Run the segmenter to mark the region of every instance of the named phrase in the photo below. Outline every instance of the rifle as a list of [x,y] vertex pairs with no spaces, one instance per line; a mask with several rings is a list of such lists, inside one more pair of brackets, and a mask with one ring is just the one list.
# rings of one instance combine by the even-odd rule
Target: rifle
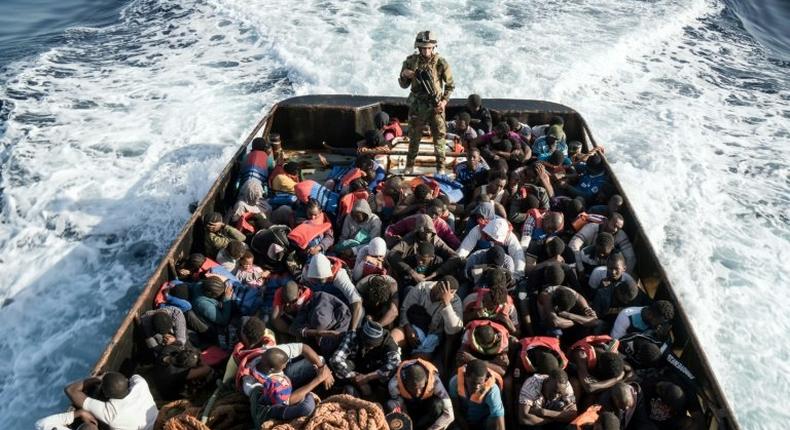
[[438,105],[439,98],[433,85],[433,82],[431,74],[426,68],[420,68],[415,71],[415,78],[420,85],[431,98],[433,101],[434,105]]

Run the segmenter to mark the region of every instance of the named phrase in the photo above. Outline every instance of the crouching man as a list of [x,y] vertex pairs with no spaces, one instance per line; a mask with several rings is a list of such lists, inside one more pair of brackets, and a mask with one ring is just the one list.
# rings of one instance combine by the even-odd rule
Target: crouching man
[[454,414],[451,401],[448,393],[440,380],[438,370],[430,362],[420,359],[414,359],[402,362],[388,386],[390,398],[387,404],[389,410],[404,413],[410,417],[414,430],[444,430],[454,421]]

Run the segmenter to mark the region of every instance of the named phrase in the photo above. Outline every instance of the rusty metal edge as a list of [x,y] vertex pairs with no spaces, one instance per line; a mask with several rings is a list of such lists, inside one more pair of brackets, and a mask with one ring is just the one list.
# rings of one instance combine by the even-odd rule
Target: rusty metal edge
[[[647,236],[646,231],[633,208],[620,182],[614,174],[609,163],[604,156],[604,162],[609,175],[617,189],[619,190],[631,212],[636,229],[646,237],[643,244],[647,252],[656,263],[655,265],[662,282],[665,283],[666,291],[675,304],[678,315],[685,326],[692,345],[704,369],[706,379],[709,381],[716,395],[721,400],[720,408],[724,408],[724,414],[719,411],[713,411],[720,419],[723,415],[728,420],[719,424],[735,430],[741,429],[730,404],[722,389],[697,336],[688,316],[671,283],[661,262],[658,258],[652,243]],[[579,114],[584,130],[594,147],[598,146],[584,117]]]
[[95,364],[90,375],[96,375],[103,372],[115,346],[119,343],[133,323],[135,318],[146,305],[146,301],[153,289],[158,288],[157,281],[158,275],[166,271],[168,267],[173,261],[174,255],[179,245],[190,232],[198,218],[208,203],[216,194],[223,178],[229,174],[237,159],[242,153],[261,129],[267,126],[277,109],[279,104],[275,104],[264,117],[256,125],[217,177],[212,185],[197,207],[168,248],[167,252],[162,258],[156,269],[153,271],[138,298],[131,307]]

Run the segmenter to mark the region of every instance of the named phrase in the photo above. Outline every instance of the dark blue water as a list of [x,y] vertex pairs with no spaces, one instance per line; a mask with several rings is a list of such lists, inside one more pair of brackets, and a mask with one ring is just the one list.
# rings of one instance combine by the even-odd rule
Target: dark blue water
[[38,53],[51,47],[61,45],[64,40],[64,31],[69,28],[85,26],[100,27],[117,22],[120,8],[129,0],[0,0],[0,65],[6,65],[11,62]]

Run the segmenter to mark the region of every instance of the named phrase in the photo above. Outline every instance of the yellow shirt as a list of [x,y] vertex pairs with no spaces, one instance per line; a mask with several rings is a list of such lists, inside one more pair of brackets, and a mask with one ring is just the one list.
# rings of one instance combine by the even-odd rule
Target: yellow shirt
[[281,174],[272,180],[272,189],[277,192],[294,193],[294,189],[297,182],[287,175]]

